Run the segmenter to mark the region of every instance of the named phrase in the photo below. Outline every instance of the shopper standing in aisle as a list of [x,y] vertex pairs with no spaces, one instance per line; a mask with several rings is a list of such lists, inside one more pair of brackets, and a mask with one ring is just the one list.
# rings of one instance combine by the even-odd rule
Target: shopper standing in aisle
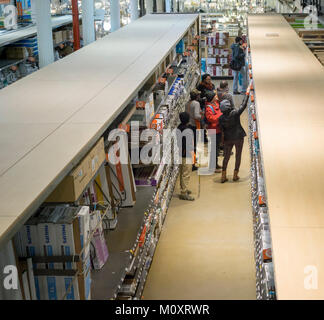
[[247,105],[249,97],[249,91],[247,91],[246,95],[239,109],[232,108],[230,101],[226,100],[223,100],[220,105],[221,112],[223,113],[219,120],[220,126],[224,134],[224,155],[222,173],[221,182],[223,183],[227,181],[226,174],[227,166],[229,161],[233,146],[235,145],[236,152],[235,167],[233,178],[233,181],[238,181],[239,179],[238,174],[241,162],[241,158],[244,140],[246,134],[240,122],[240,117]]
[[179,197],[182,200],[186,200],[191,201],[196,200],[189,194],[193,193],[188,189],[190,178],[190,174],[192,170],[193,161],[194,157],[194,149],[193,132],[189,125],[190,117],[187,112],[182,112],[179,116],[181,122],[177,129],[177,143],[179,147],[179,151],[181,160],[181,163],[179,168],[180,172],[180,183],[181,193]]
[[[200,96],[201,92],[196,89],[193,89],[190,93],[190,101],[187,103],[186,108],[186,112],[189,114],[190,118],[189,123],[189,127],[193,130],[194,138],[194,151],[196,154],[197,140],[197,129],[201,129],[201,121],[203,117],[203,111],[201,110],[200,103]],[[197,166],[193,165],[192,169],[197,171]]]
[[[241,37],[236,37],[235,42],[236,43],[233,43],[231,47],[232,51],[232,59],[230,67],[231,67],[233,74],[234,77],[233,82],[233,94],[240,94],[244,94],[246,90],[246,77],[245,58],[245,54],[243,48],[243,41]],[[239,76],[241,73],[242,81],[242,92],[240,93],[238,90],[238,86]]]
[[208,91],[206,94],[207,101],[206,102],[206,119],[207,123],[208,135],[211,140],[212,146],[211,151],[209,169],[215,169],[215,173],[220,173],[222,168],[218,163],[219,149],[222,136],[221,129],[219,123],[219,119],[222,114],[220,109],[219,104],[216,93],[212,91]]
[[217,89],[217,94],[219,102],[223,102],[221,101],[226,100],[230,101],[232,107],[234,108],[234,103],[232,94],[229,93],[229,89],[228,82],[224,80],[222,81],[221,81],[219,86]]
[[[202,76],[202,80],[198,86],[197,89],[198,90],[201,92],[200,97],[201,98],[200,101],[201,109],[205,115],[206,99],[206,94],[208,91],[212,91],[216,93],[215,86],[212,82],[212,80],[210,74],[205,74]],[[204,142],[207,143],[208,141],[206,131],[205,129],[204,134]],[[205,119],[202,120],[202,124],[205,128],[206,126]]]
[[202,98],[206,97],[206,93],[209,91],[215,91],[215,86],[212,82],[211,76],[209,74],[205,74],[202,76],[202,80],[200,83],[197,88],[197,90],[201,92],[201,98]]

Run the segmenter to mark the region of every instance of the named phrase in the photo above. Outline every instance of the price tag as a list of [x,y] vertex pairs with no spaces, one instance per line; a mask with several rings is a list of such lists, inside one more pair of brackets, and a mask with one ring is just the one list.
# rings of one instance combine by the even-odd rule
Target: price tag
[[118,128],[127,132],[131,131],[130,130],[130,125],[128,124],[121,124],[123,123],[119,124]]
[[197,40],[193,40],[192,43],[195,45],[198,43]]
[[146,102],[144,101],[136,101],[136,109],[144,109],[145,107]]

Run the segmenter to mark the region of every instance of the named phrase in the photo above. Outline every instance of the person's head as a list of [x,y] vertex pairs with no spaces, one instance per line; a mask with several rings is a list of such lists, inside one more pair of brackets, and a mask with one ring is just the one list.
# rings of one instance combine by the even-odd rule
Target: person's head
[[186,112],[183,112],[179,114],[179,116],[181,124],[186,125],[188,124],[190,119],[190,115]]
[[220,108],[222,113],[225,115],[229,114],[231,112],[232,108],[231,104],[229,100],[223,100],[220,104]]
[[228,82],[226,80],[222,80],[220,83],[220,89],[228,89]]
[[213,91],[207,91],[206,94],[206,98],[207,102],[216,102],[217,100],[217,96],[215,92]]
[[193,89],[190,93],[190,99],[193,100],[199,100],[201,92],[199,90],[195,89]]
[[202,77],[202,82],[207,84],[211,84],[212,83],[211,76],[208,74],[204,74]]
[[237,36],[235,39],[235,42],[238,44],[243,44],[243,41],[241,37]]
[[62,43],[58,45],[60,46],[59,47],[61,50],[64,49],[64,44]]

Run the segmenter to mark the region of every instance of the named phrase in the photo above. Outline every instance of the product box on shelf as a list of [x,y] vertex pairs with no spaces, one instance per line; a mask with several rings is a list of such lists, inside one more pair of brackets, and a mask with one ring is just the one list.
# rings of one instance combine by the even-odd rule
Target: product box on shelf
[[104,149],[104,141],[102,137],[85,157],[81,161],[77,166],[57,187],[46,200],[46,202],[75,202],[81,195],[83,191],[99,169],[101,165],[105,162],[106,157]]
[[63,31],[55,31],[57,32],[53,32],[53,40],[55,45],[59,44],[59,43],[63,42]]
[[103,267],[106,262],[108,258],[108,250],[105,237],[104,236],[104,231],[102,226],[101,215],[100,211],[96,211],[90,215],[90,226],[91,232],[94,232],[94,234],[91,241],[92,244],[91,249],[91,258],[92,264],[95,270],[99,270]]
[[27,48],[25,47],[7,47],[6,50],[6,58],[9,59],[24,59],[28,58],[29,54]]

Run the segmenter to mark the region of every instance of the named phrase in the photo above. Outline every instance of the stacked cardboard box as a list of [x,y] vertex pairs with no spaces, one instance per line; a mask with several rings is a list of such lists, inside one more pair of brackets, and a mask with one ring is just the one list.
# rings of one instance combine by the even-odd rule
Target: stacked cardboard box
[[28,58],[29,54],[29,53],[26,47],[7,47],[6,50],[6,58],[9,59],[24,59]]
[[[37,300],[60,300],[64,298],[68,300],[86,300],[90,299],[90,286],[91,282],[90,271],[90,220],[89,207],[80,207],[76,208],[65,206],[57,206],[55,207],[46,207],[27,222],[14,238],[15,247],[17,251],[18,256],[22,258],[36,257],[67,256],[73,256],[82,253],[78,262],[52,262],[34,263],[33,267],[35,274],[34,281],[36,296]],[[78,271],[79,275],[75,276]]]

